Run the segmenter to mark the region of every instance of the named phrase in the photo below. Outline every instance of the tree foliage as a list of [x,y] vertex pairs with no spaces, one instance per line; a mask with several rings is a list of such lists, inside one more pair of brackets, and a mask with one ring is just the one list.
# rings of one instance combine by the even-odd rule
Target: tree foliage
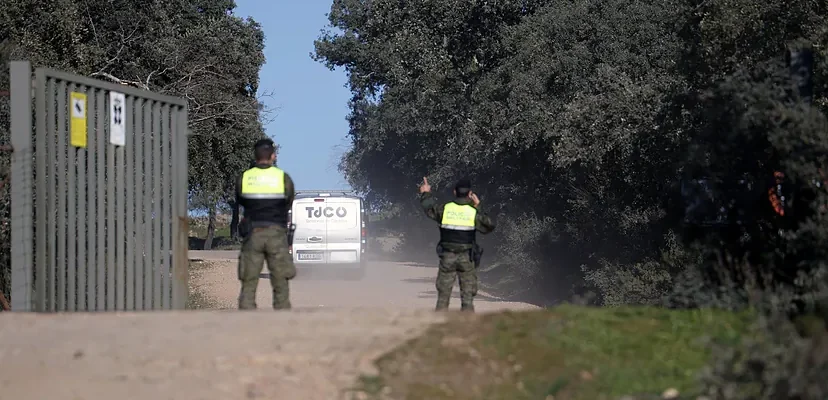
[[[515,283],[547,301],[568,300],[572,294],[596,293],[597,302],[606,305],[641,304],[687,307],[711,306],[740,308],[749,304],[768,313],[754,335],[743,342],[715,351],[716,357],[700,383],[711,400],[824,399],[826,304],[828,283],[828,78],[828,5],[817,1],[591,0],[425,0],[414,2],[383,0],[333,0],[329,28],[317,41],[315,57],[330,67],[345,67],[353,95],[349,119],[352,147],[340,164],[352,185],[365,192],[372,202],[394,209],[408,245],[418,249],[437,238],[415,203],[415,185],[426,175],[435,188],[447,192],[458,178],[469,175],[487,210],[497,215],[499,227],[491,241]],[[796,79],[785,55],[810,50],[816,57],[811,88]],[[817,333],[798,333],[788,318],[817,311]]]
[[[188,139],[189,189],[192,194],[208,202],[207,207],[227,205],[235,176],[249,166],[251,144],[263,136],[263,119],[268,113],[259,99],[258,74],[264,62],[264,35],[257,21],[234,16],[235,1],[227,0],[118,1],[78,2],[63,0],[16,0],[5,2],[0,11],[0,60],[26,59],[35,67],[43,66],[141,88],[164,94],[183,97],[188,101],[189,128],[192,134]],[[4,244],[2,266],[8,267],[8,232],[4,227],[0,242]],[[7,99],[0,99],[0,121],[8,121]],[[3,193],[2,218],[4,226],[8,220],[7,193]],[[8,124],[0,122],[1,142],[8,143]],[[0,74],[3,89],[8,87],[8,70],[4,67]]]
[[[755,274],[777,274],[775,283],[799,287],[804,284],[783,277],[792,271],[816,273],[825,259],[819,251],[802,256],[802,251],[828,231],[819,228],[815,197],[796,206],[798,215],[775,219],[765,194],[775,171],[786,171],[786,189],[807,192],[824,157],[825,63],[817,64],[813,108],[796,97],[784,60],[788,48],[810,48],[823,55],[828,36],[825,3],[808,1],[732,2],[625,0],[513,0],[487,1],[465,0],[406,2],[383,0],[333,0],[329,28],[316,42],[316,59],[330,67],[345,67],[353,95],[349,119],[352,148],[342,159],[341,168],[353,186],[364,191],[373,203],[401,206],[399,225],[413,246],[422,246],[426,241],[411,238],[434,237],[416,207],[414,186],[425,175],[436,189],[447,191],[460,176],[470,176],[488,211],[497,215],[501,226],[494,239],[502,262],[549,300],[567,299],[573,290],[594,290],[605,303],[661,303],[689,273],[703,280],[720,251],[756,266]],[[741,198],[734,211],[750,223],[736,228],[695,228],[686,224],[680,189],[684,181],[703,178],[719,182],[718,199]],[[744,178],[752,182],[750,190],[741,190],[737,181]],[[689,297],[703,298],[700,288]]]

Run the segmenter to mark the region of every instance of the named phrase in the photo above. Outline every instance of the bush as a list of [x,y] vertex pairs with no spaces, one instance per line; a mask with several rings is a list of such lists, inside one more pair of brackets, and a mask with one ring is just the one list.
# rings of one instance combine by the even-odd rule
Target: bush
[[825,316],[800,317],[795,324],[782,314],[775,314],[761,319],[752,334],[736,347],[715,344],[711,365],[703,371],[701,379],[704,394],[712,400],[823,400],[828,398],[828,335]]
[[542,219],[533,214],[524,214],[516,218],[504,219],[498,228],[498,236],[502,238],[497,250],[501,257],[501,261],[517,279],[530,281],[539,275],[546,260],[538,257],[539,251],[545,242],[549,242],[553,234],[552,229],[554,221],[548,217]]
[[635,305],[656,305],[668,292],[672,283],[672,278],[669,272],[661,262],[650,260],[630,265],[622,265],[602,259],[599,268],[592,270],[583,267],[584,279],[598,289],[602,298],[602,304],[606,306]]
[[675,233],[671,231],[665,235],[664,244],[660,260],[648,259],[642,262],[627,264],[614,263],[604,259],[600,260],[598,268],[593,269],[582,267],[585,281],[597,290],[602,299],[602,304],[607,306],[630,305],[662,305],[665,298],[671,294],[674,286],[682,284],[673,277],[684,271],[694,271],[700,263],[698,253],[684,247]]

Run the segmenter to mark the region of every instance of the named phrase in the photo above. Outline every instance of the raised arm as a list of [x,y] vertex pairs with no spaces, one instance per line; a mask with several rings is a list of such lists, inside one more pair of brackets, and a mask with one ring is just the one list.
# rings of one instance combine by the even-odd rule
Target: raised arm
[[444,205],[438,203],[436,199],[431,192],[431,188],[427,181],[427,178],[423,177],[423,182],[420,186],[420,199],[421,205],[424,211],[429,218],[439,223],[442,219]]
[[478,210],[475,224],[476,230],[483,234],[487,234],[492,232],[495,229],[496,225],[493,221],[489,215],[482,211]]
[[441,222],[443,213],[444,205],[438,203],[435,197],[429,192],[425,192],[420,194],[420,199],[421,205],[426,215],[431,219],[437,222]]
[[483,234],[487,234],[492,232],[496,226],[494,222],[489,215],[480,209],[480,201],[476,194],[472,192],[470,195],[474,206],[477,210],[475,222],[475,226],[476,230]]

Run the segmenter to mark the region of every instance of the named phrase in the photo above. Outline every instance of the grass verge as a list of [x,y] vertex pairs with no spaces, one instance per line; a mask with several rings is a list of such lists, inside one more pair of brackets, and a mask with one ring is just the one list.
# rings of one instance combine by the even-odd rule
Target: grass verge
[[625,395],[637,398],[657,398],[668,388],[678,389],[682,399],[695,399],[698,371],[707,364],[709,355],[705,338],[735,344],[748,330],[753,319],[748,313],[738,314],[713,310],[670,310],[644,307],[596,308],[561,306],[553,309],[518,313],[510,312],[475,316],[458,315],[377,360],[378,376],[363,376],[355,389],[363,394],[357,397],[409,399],[492,399],[515,400],[528,399],[585,400],[617,399]]

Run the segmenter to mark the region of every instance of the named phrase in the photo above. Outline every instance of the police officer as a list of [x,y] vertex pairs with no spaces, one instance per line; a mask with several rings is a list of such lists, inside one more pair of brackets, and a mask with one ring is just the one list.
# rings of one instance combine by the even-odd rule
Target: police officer
[[475,256],[479,250],[476,243],[476,231],[487,234],[493,231],[495,226],[491,218],[478,209],[480,201],[471,190],[471,185],[469,179],[461,179],[456,185],[453,192],[455,196],[454,201],[439,205],[431,193],[431,187],[424,176],[420,189],[421,204],[427,216],[440,223],[440,239],[437,250],[440,260],[436,282],[437,298],[436,310],[447,310],[456,275],[458,277],[461,295],[461,310],[474,311],[473,299],[477,294],[478,280],[475,262]]
[[244,220],[247,227],[239,257],[238,277],[241,282],[241,289],[239,299],[239,309],[256,309],[256,292],[263,263],[267,262],[273,294],[273,309],[291,309],[289,298],[289,281],[296,276],[296,269],[289,251],[288,234],[288,214],[295,196],[294,185],[289,175],[275,166],[275,146],[271,139],[263,139],[256,142],[254,146],[255,165],[242,174],[237,184],[237,201],[244,209]]

